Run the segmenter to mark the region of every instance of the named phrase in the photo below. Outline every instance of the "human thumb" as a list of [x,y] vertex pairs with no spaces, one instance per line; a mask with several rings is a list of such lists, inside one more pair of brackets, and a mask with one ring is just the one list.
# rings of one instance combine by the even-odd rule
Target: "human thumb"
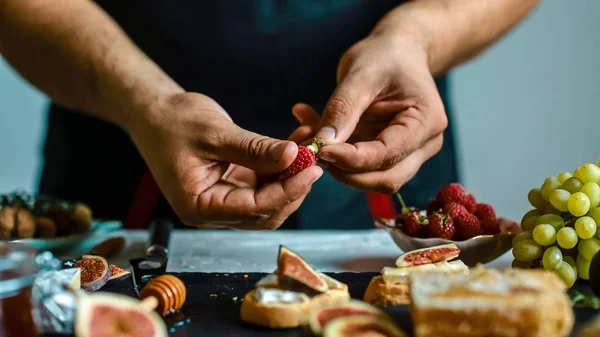
[[280,140],[257,134],[238,127],[234,130],[228,130],[223,132],[220,136],[222,145],[222,149],[218,151],[220,161],[231,163],[246,167],[260,173],[276,173],[282,171],[292,164],[297,154],[298,150],[297,144],[293,142],[284,140]]
[[316,137],[322,139],[326,144],[339,143],[343,143],[350,137],[359,121],[361,116],[370,105],[377,94],[372,86],[361,77],[354,75],[350,75],[342,80],[334,92],[324,109]]

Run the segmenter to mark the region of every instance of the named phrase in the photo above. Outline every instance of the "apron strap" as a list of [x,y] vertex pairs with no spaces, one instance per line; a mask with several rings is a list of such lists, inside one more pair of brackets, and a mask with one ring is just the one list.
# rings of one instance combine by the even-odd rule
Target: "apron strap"
[[396,219],[396,212],[392,197],[386,194],[371,192],[367,192],[366,194],[369,207],[372,218],[375,220],[382,218],[389,219]]
[[150,171],[146,169],[140,181],[128,213],[123,222],[123,227],[126,229],[147,229],[152,219],[155,210],[162,195],[160,190]]

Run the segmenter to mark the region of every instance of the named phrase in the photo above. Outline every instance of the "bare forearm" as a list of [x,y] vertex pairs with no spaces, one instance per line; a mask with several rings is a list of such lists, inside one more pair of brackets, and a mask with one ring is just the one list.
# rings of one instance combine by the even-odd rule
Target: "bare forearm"
[[392,31],[397,33],[399,37],[410,37],[417,40],[423,47],[427,53],[430,70],[435,75],[440,74],[459,64],[468,60],[477,55],[509,31],[533,10],[540,0],[415,0],[398,7],[391,12],[377,25],[372,34],[379,34]]
[[0,52],[10,65],[27,80],[60,104],[83,111],[114,123],[123,128],[135,119],[135,115],[153,105],[166,93],[181,91],[180,87],[150,60],[128,39],[123,31],[95,4],[88,0],[2,0],[0,4]]

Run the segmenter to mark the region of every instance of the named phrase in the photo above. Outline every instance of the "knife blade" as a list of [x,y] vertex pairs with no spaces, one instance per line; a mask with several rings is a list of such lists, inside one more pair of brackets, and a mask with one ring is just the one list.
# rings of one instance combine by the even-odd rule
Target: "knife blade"
[[138,295],[143,286],[154,277],[160,275],[165,274],[168,261],[168,249],[171,233],[174,226],[170,220],[159,219],[152,222],[150,228],[150,234],[145,256],[132,259],[130,261],[134,289]]

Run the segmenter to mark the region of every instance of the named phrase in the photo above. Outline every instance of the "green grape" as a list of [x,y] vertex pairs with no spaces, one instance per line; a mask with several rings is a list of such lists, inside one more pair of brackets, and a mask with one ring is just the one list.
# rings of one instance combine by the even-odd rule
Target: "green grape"
[[587,215],[593,218],[594,220],[597,224],[600,223],[600,207],[595,207],[597,208],[591,208]]
[[600,182],[600,167],[590,163],[582,164],[579,168],[578,174],[581,181],[585,183],[590,182]]
[[584,239],[588,239],[592,238],[596,234],[597,226],[595,222],[590,216],[584,216],[577,219],[575,223],[574,227],[579,238]]
[[540,191],[540,189],[537,188],[531,189],[528,194],[528,200],[530,204],[534,207],[538,209],[544,209],[547,205],[548,203],[542,197]]
[[512,253],[515,259],[521,261],[525,262],[529,262],[537,258],[539,258],[542,254],[542,247],[533,240],[522,240],[517,243],[513,248]]
[[568,263],[561,263],[559,267],[554,271],[565,284],[567,288],[571,288],[574,284],[577,279],[577,274],[572,266]]
[[535,225],[544,224],[548,224],[552,225],[555,229],[557,231],[558,231],[565,226],[565,224],[563,219],[560,215],[554,214],[546,214],[536,218]]
[[589,280],[589,274],[590,266],[591,262],[579,254],[576,259],[577,271],[579,277],[585,280]]
[[533,230],[533,237],[534,241],[542,246],[549,246],[553,244],[556,240],[556,231],[552,225],[546,224],[541,224],[536,226]]
[[571,193],[563,189],[554,189],[550,194],[549,201],[550,199],[550,204],[557,210],[561,212],[566,212],[568,211],[567,204],[569,199],[571,195]]
[[524,222],[524,221],[533,216],[538,216],[542,215],[541,211],[537,209],[532,209],[525,213],[523,217],[522,218],[520,223],[523,224]]
[[587,195],[581,192],[577,192],[572,194],[568,201],[568,209],[571,214],[578,217],[587,214],[590,208],[590,200]]
[[562,253],[558,247],[553,246],[546,249],[543,255],[542,260],[542,264],[545,270],[555,270],[559,268],[562,263],[563,259]]
[[576,177],[575,176],[566,180],[563,184],[563,189],[567,190],[568,191],[572,194],[580,191],[580,189],[584,186],[583,182]]
[[580,179],[580,169],[579,167],[577,168],[573,171],[573,177],[578,178],[576,179]]
[[515,246],[517,242],[528,239],[531,240],[533,240],[533,234],[532,230],[527,230],[515,235],[515,236],[512,241],[512,245],[513,247]]
[[599,166],[600,168],[600,159],[596,162],[596,166]]
[[578,237],[575,230],[573,228],[569,227],[563,227],[558,231],[556,235],[556,239],[560,247],[564,248],[565,249],[571,249],[575,247],[577,245],[578,241]]
[[549,196],[552,191],[558,188],[561,188],[561,183],[555,178],[551,177],[553,178],[547,178],[545,182],[543,184],[540,189],[540,193],[542,197],[545,201],[549,201]]
[[593,238],[584,240],[580,240],[578,244],[578,251],[579,255],[577,256],[582,256],[585,260],[591,261],[592,259],[599,250],[600,252],[600,240]]
[[568,172],[562,172],[557,176],[557,180],[562,184],[564,184],[564,183],[568,178],[572,177],[572,174]]
[[590,207],[593,208],[597,207],[600,202],[600,187],[597,183],[593,182],[588,182],[583,185],[583,187],[579,191],[587,195],[590,200]]
[[562,213],[562,212],[556,209],[552,204],[548,204],[546,208],[544,210],[544,214],[552,214],[561,215]]
[[526,262],[520,261],[515,259],[515,260],[512,261],[511,267],[514,268],[527,269],[531,269],[531,268],[528,262]]
[[552,176],[553,177],[548,177],[544,179],[544,183],[549,183],[554,181],[558,179],[556,178]]
[[571,256],[563,256],[563,262],[565,262],[569,264],[574,270],[575,268],[575,272],[577,272],[577,267],[575,259]]
[[522,229],[526,231],[531,230],[535,227],[537,220],[540,217],[538,216],[532,216],[528,218],[522,223]]

